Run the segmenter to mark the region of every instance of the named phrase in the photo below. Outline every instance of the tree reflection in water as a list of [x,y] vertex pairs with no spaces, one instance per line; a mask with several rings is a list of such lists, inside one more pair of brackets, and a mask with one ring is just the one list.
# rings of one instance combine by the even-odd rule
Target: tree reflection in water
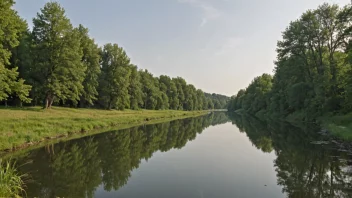
[[27,153],[15,159],[20,164],[27,164],[20,167],[20,171],[30,174],[34,182],[27,184],[27,197],[93,197],[98,187],[102,186],[106,192],[116,190],[127,184],[133,170],[137,169],[143,160],[149,160],[156,151],[166,152],[172,149],[181,149],[190,141],[194,140],[198,134],[202,133],[204,129],[212,125],[222,124],[229,121],[228,116],[242,133],[246,133],[249,139],[257,149],[263,152],[275,152],[276,156],[274,164],[277,175],[277,182],[282,187],[282,191],[290,198],[351,197],[352,181],[351,157],[347,152],[336,149],[333,144],[321,145],[311,143],[315,141],[329,141],[328,137],[318,134],[319,127],[311,125],[294,126],[284,122],[274,122],[262,121],[250,116],[220,113],[214,113],[206,116],[174,121],[158,124],[141,126],[97,135],[47,146]]
[[324,145],[312,144],[313,141],[329,141],[328,137],[320,135],[318,127],[310,125],[294,126],[284,122],[266,122],[250,116],[243,115],[231,114],[230,117],[233,123],[239,128],[241,132],[245,132],[250,140],[256,147],[264,152],[270,152],[274,150],[277,157],[274,162],[277,174],[278,184],[282,186],[284,191],[289,197],[296,198],[306,197],[309,198],[334,197],[352,197],[352,169],[351,156],[346,152],[335,149],[333,144]]
[[229,121],[226,113],[213,113],[205,116],[174,121],[158,124],[141,126],[97,135],[47,146],[30,152],[21,157],[17,157],[18,164],[27,164],[19,168],[21,172],[30,173],[31,177],[34,182],[28,183],[26,190],[28,197],[93,197],[97,188],[102,184],[106,191],[117,190],[126,184],[131,175],[132,170],[137,169],[142,161],[150,159],[154,153],[158,151],[165,152],[171,149],[180,149],[186,145],[188,141],[194,140],[204,129],[212,125],[222,124]]

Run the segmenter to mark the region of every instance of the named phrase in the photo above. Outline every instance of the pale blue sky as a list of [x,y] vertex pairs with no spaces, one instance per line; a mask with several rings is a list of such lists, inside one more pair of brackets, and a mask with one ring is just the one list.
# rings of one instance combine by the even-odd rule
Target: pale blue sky
[[[281,32],[286,28],[290,21],[297,19],[305,10],[312,9],[325,2],[334,3],[345,6],[351,0],[199,0],[59,0],[74,25],[82,24],[90,29],[90,35],[95,38],[96,42],[100,45],[110,42],[117,43],[125,48],[133,63],[144,69],[147,69],[156,75],[166,74],[172,77],[180,76],[186,79],[186,81],[207,92],[213,92],[228,95],[234,95],[238,90],[247,86],[254,77],[265,73],[272,73],[276,56],[275,50],[277,41],[281,38]],[[33,18],[39,10],[48,1],[42,0],[17,0],[15,8],[22,17],[26,19],[31,27]]]

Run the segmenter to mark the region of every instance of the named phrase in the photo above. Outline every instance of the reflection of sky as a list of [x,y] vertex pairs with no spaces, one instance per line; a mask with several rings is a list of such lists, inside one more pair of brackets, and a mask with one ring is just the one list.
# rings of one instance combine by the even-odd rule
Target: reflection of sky
[[[345,179],[344,177],[344,182],[347,183],[352,183],[352,164],[351,166],[347,166],[342,168],[342,172],[345,173],[342,175],[346,175]],[[347,176],[348,174],[350,176]]]
[[132,172],[131,177],[126,185],[116,192],[105,192],[102,185],[96,190],[95,197],[137,197],[152,198],[163,197],[174,198],[192,197],[241,198],[250,198],[254,197],[267,198],[274,198],[285,197],[280,186],[277,186],[277,181],[275,169],[273,166],[273,162],[276,157],[274,153],[265,153],[255,148],[244,133],[240,133],[238,129],[229,123],[222,125],[208,128],[192,142],[188,142],[186,146],[180,150],[173,149],[167,152],[156,152],[148,162],[144,161],[140,164],[140,168]]

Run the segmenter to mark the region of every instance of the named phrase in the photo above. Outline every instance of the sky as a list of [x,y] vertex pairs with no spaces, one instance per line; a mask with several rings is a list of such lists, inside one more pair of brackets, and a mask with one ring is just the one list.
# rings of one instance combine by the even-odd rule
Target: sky
[[[132,63],[143,69],[147,69],[156,76],[164,74],[173,77],[181,76],[189,83],[206,92],[223,94],[230,96],[236,94],[239,89],[244,88],[251,82],[253,78],[264,73],[273,73],[277,41],[281,39],[281,34],[289,24],[289,22],[295,20],[304,12],[309,9],[314,9],[325,2],[338,4],[342,6],[348,4],[351,0],[234,0],[84,0],[57,0],[65,9],[67,15],[75,26],[82,24],[90,30],[90,34],[100,46],[109,43],[116,43],[124,48],[131,59]],[[14,7],[22,18],[27,19],[30,29],[32,26],[32,20],[48,0],[17,0]]]

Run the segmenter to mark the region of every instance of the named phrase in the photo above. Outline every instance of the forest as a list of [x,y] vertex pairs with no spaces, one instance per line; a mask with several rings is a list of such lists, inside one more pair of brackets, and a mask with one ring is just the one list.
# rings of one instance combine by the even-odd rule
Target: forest
[[217,94],[208,94],[188,83],[181,77],[172,78],[166,75],[154,76],[147,70],[142,70],[132,63],[125,50],[116,43],[108,43],[102,46],[98,46],[94,39],[89,36],[89,29],[81,25],[75,27],[71,24],[70,20],[65,14],[64,8],[58,2],[47,2],[33,20],[33,29],[29,30],[27,22],[11,7],[15,4],[13,0],[1,0],[0,5],[0,51],[0,104],[7,106],[38,105],[43,105],[43,108],[49,108],[53,105],[71,107],[114,109],[122,110],[127,109],[148,109],[159,110],[163,109],[186,110],[225,109],[230,97]]
[[277,44],[277,58],[273,75],[268,74],[264,74],[255,78],[247,88],[239,90],[237,94],[231,98],[228,107],[229,111],[243,111],[261,117],[266,117],[285,118],[289,120],[306,121],[310,121],[323,116],[329,116],[349,114],[352,110],[352,23],[352,12],[351,5],[347,5],[341,8],[337,5],[325,3],[316,9],[307,11],[301,15],[299,19],[292,21],[282,34],[282,38]]

